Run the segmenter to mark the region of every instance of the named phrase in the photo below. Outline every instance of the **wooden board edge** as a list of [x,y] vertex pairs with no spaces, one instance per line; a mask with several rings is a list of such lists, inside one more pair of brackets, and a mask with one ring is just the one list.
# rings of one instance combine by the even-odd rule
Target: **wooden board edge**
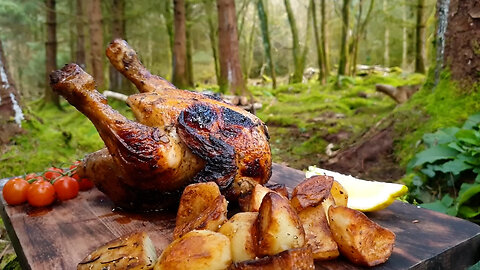
[[26,256],[25,255],[22,248],[21,247],[20,241],[14,229],[10,219],[6,212],[5,205],[3,201],[4,200],[0,200],[1,207],[0,208],[0,215],[2,219],[10,240],[14,249],[21,267],[21,269],[26,270],[31,270],[31,268]]

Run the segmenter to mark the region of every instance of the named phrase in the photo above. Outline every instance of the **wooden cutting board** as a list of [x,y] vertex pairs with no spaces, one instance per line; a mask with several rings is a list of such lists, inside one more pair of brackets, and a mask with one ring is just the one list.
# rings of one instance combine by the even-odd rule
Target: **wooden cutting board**
[[[132,214],[111,210],[115,207],[108,198],[96,189],[81,193],[77,198],[45,208],[36,209],[26,205],[8,207],[2,197],[2,205],[0,212],[23,269],[76,269],[76,265],[89,253],[104,243],[125,234],[140,230],[147,231],[157,248],[158,255],[171,242],[175,213]],[[388,228],[396,233],[396,242],[392,256],[386,263],[373,269],[462,269],[480,260],[480,226],[467,221],[400,202],[396,202],[386,209],[368,214],[371,219]],[[275,163],[271,182],[281,183],[291,188],[304,179],[304,173]],[[361,269],[342,259],[315,264],[317,269]],[[7,179],[3,179],[0,183],[2,188]]]

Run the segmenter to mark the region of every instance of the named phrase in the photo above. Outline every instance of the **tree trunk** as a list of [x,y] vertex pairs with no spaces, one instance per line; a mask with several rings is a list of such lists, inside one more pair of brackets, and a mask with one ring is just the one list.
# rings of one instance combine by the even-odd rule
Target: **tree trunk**
[[258,0],[257,5],[258,14],[261,28],[262,32],[262,36],[265,54],[269,68],[272,81],[272,86],[274,90],[277,86],[276,81],[276,75],[274,61],[272,56],[271,47],[270,37],[268,23],[268,16],[264,6],[263,0]]
[[302,82],[303,76],[303,70],[302,59],[302,54],[299,41],[297,25],[296,24],[296,20],[294,16],[293,11],[291,7],[290,0],[284,0],[284,4],[285,6],[292,35],[292,49],[294,64],[294,71],[293,75],[291,79],[291,83],[297,83]]
[[360,39],[364,34],[365,32],[366,26],[368,23],[371,16],[374,4],[374,0],[371,0],[370,3],[369,9],[365,17],[362,22],[363,5],[363,1],[359,3],[359,10],[357,20],[357,25],[352,43],[353,43],[352,49],[350,54],[351,60],[352,58],[351,69],[351,75],[354,76],[356,75],[356,67],[358,58],[358,54]]
[[341,76],[345,75],[347,60],[347,40],[348,36],[349,20],[349,14],[350,0],[343,0],[342,13],[342,27],[340,47],[340,53],[338,69],[338,75]]
[[76,54],[76,60],[75,60],[78,65],[84,69],[86,68],[86,64],[85,41],[85,37],[84,22],[85,24],[84,16],[84,12],[83,1],[81,0],[76,0],[76,30],[77,34],[76,41],[76,51],[75,56]]
[[451,73],[451,78],[460,82],[463,86],[468,87],[473,83],[477,83],[480,79],[480,42],[478,37],[480,37],[480,13],[479,9],[480,5],[479,1],[468,1],[450,0],[447,31],[445,37],[445,65],[448,66]]
[[327,15],[326,8],[326,0],[321,0],[321,25],[320,29],[321,33],[321,40],[322,44],[321,46],[323,50],[322,50],[324,62],[325,80],[326,81],[330,73],[329,49],[328,44],[328,40],[326,32]]
[[228,89],[236,95],[244,96],[246,91],[246,87],[244,79],[243,80],[241,65],[239,59],[239,50],[237,30],[237,22],[235,10],[235,0],[217,0],[218,18],[219,51],[220,73],[221,74],[219,84],[221,91],[224,92]]
[[251,67],[253,62],[253,55],[254,39],[256,31],[256,20],[253,20],[253,24],[249,35],[248,42],[246,46],[246,52],[244,57],[245,59],[244,64],[245,62],[244,73],[245,79],[248,80],[251,71]]
[[408,4],[410,0],[405,0],[404,3],[405,6],[402,10],[402,25],[402,69],[406,69],[408,64],[407,61],[408,45],[408,41],[407,22],[407,18]]
[[417,0],[417,14],[416,29],[415,60],[415,72],[420,73],[425,73],[425,35],[424,12],[425,0]]
[[103,63],[104,51],[103,38],[102,21],[101,4],[100,0],[89,0],[89,9],[88,13],[89,23],[90,43],[92,67],[93,76],[95,80],[98,90],[101,91],[104,89],[104,78]]
[[192,34],[191,31],[192,28],[190,23],[188,23],[192,16],[192,5],[189,0],[187,0],[186,3],[185,9],[186,13],[185,18],[186,16],[186,54],[187,78],[188,86],[190,87],[194,87],[194,83],[193,54]]
[[318,25],[317,21],[316,10],[315,0],[310,0],[310,4],[313,23],[314,29],[315,42],[317,51],[317,62],[319,70],[319,75],[318,79],[323,85],[325,82],[325,59],[323,58],[324,54],[323,55],[323,50],[318,29]]
[[45,101],[53,103],[59,107],[59,96],[55,93],[53,91],[50,86],[50,81],[49,76],[51,72],[57,69],[57,64],[56,60],[57,52],[56,26],[56,21],[55,0],[45,0],[46,8],[46,31],[47,35],[46,42],[46,56],[45,91]]
[[[172,67],[173,67],[173,62],[174,52],[173,54],[174,48],[174,33],[173,24],[172,7],[171,5],[172,1],[170,0],[164,0],[163,3],[164,4],[163,9],[163,14],[165,21],[165,25],[169,39],[169,44],[171,60]],[[172,68],[172,73],[173,73],[173,69]]]
[[436,36],[436,45],[437,49],[436,56],[435,76],[434,80],[436,86],[438,83],[441,70],[442,72],[444,62],[445,44],[445,37],[448,25],[448,20],[449,8],[450,0],[441,0],[437,2],[437,14],[438,20]]
[[185,4],[184,0],[174,0],[174,42],[172,76],[172,83],[177,87],[181,89],[187,88],[188,84],[187,75],[187,63],[186,30]]
[[[126,40],[125,17],[125,0],[113,0],[112,5],[112,18],[111,26],[112,36],[112,40],[118,38]],[[111,65],[109,67],[109,77],[110,85],[109,89],[113,91],[118,92],[125,94],[132,94],[133,92],[130,87],[129,88],[125,82],[125,78]]]
[[384,36],[384,65],[385,67],[389,67],[390,66],[390,62],[389,53],[390,53],[389,48],[389,38],[390,34],[389,32],[389,28],[386,22],[387,15],[388,9],[387,10],[388,0],[384,0],[383,3],[383,11],[385,19],[384,20],[385,23],[384,24],[385,29]]
[[214,9],[213,4],[213,0],[203,0],[206,13],[208,26],[209,30],[209,38],[214,62],[215,72],[217,84],[219,83],[220,79],[220,72],[219,65],[217,41],[216,28],[213,11]]
[[21,132],[21,122],[24,118],[19,100],[19,96],[16,88],[8,71],[5,55],[1,40],[0,42],[0,128],[0,145],[6,144],[12,136]]

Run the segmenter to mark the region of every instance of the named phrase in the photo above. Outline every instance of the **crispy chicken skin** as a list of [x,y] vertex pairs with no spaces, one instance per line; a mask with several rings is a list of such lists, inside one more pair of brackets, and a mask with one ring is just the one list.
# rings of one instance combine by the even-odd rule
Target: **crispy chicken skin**
[[114,40],[107,49],[107,55],[113,66],[136,85],[140,93],[130,96],[127,100],[138,122],[129,120],[109,106],[104,96],[95,89],[95,83],[92,77],[75,64],[69,64],[60,70],[54,71],[50,76],[52,88],[93,122],[107,148],[86,156],[79,172],[81,176],[91,178],[98,187],[119,206],[126,208],[151,207],[155,208],[165,206],[165,200],[170,200],[190,183],[212,181],[216,182],[227,197],[235,199],[242,193],[249,191],[256,183],[265,184],[271,176],[271,156],[267,129],[264,123],[255,116],[237,107],[203,94],[177,89],[163,78],[153,75],[142,65],[133,49],[124,40]]

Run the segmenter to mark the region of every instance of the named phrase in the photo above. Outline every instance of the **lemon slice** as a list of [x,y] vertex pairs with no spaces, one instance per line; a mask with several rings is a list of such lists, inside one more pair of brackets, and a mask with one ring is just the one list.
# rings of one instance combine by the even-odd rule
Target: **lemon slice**
[[348,195],[348,199],[347,206],[350,208],[365,212],[377,211],[385,208],[394,202],[396,198],[405,194],[409,189],[404,185],[393,183],[370,181],[363,180],[355,178],[349,175],[345,175],[338,173],[318,168],[311,165],[306,173],[306,177],[308,178],[315,175],[326,175],[332,177],[344,187]]

